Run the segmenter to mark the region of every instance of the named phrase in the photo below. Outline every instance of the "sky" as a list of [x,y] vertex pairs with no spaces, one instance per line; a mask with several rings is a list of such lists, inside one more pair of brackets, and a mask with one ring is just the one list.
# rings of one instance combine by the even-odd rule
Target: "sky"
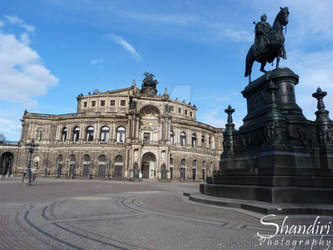
[[[301,78],[295,89],[297,102],[307,119],[315,120],[316,100],[311,96],[319,86],[329,93],[324,100],[327,109],[333,111],[333,6],[329,0],[294,0],[290,1],[262,0],[134,0],[13,0],[9,1],[1,0],[0,5],[0,130],[8,140],[19,140],[21,131],[21,119],[26,108],[30,112],[50,114],[76,113],[76,96],[81,93],[86,94],[97,89],[101,92],[129,87],[134,79],[140,88],[145,71],[153,73],[158,81],[157,89],[162,95],[166,87],[173,99],[185,100],[198,107],[197,120],[218,127],[225,127],[227,115],[224,111],[229,104],[236,110],[233,116],[236,127],[241,126],[246,113],[246,101],[240,93],[247,85],[248,79],[244,77],[246,55],[254,40],[254,21],[259,21],[262,14],[266,13],[268,22],[272,24],[281,7],[289,7],[290,14],[286,35],[287,60],[281,60],[280,66],[292,69]],[[259,64],[254,63],[252,79],[260,77]],[[266,65],[267,70],[274,69],[275,65]]]

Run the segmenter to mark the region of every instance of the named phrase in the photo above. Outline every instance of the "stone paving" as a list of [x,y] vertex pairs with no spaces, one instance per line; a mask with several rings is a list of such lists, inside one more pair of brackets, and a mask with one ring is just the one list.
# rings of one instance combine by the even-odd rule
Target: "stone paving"
[[[256,232],[272,233],[274,228],[261,225],[259,221],[262,215],[245,211],[213,206],[192,202],[182,195],[183,192],[198,192],[198,183],[170,183],[146,182],[142,183],[88,180],[37,179],[37,183],[31,186],[21,183],[19,178],[0,181],[0,249],[247,249],[311,249],[304,246],[260,246]],[[301,223],[309,225],[313,222],[314,216],[295,216],[290,219],[295,223]],[[327,217],[320,221],[323,224],[331,219]],[[318,245],[312,249],[329,249]],[[276,222],[281,222],[282,218],[277,218]],[[301,239],[295,235],[293,239]]]

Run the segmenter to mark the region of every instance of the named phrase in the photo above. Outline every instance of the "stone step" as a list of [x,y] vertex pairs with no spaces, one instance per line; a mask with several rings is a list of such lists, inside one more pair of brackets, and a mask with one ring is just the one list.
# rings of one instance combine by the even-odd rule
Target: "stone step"
[[213,184],[223,184],[244,185],[248,185],[269,186],[288,186],[311,187],[333,187],[333,177],[321,177],[299,176],[213,176]]

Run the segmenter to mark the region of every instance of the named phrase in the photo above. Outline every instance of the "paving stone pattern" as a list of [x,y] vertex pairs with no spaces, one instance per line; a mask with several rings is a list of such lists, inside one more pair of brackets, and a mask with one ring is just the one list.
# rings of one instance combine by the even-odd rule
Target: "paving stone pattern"
[[[70,180],[38,179],[36,184],[29,187],[25,184],[21,184],[19,178],[0,182],[0,249],[247,249],[291,249],[284,247],[269,247],[259,246],[258,238],[254,235],[259,231],[268,229],[262,227],[259,222],[261,215],[257,214],[213,206],[192,202],[182,196],[183,192],[197,192],[199,184],[191,183],[169,183],[147,182],[139,183],[87,180]],[[295,217],[295,221],[310,222],[314,217]]]

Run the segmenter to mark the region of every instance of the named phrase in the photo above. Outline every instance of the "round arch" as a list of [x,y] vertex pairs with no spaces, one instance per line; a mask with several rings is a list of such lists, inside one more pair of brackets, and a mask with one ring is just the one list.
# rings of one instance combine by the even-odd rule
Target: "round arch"
[[63,163],[63,158],[62,154],[60,154],[57,156],[56,163],[56,177],[59,177],[57,178],[61,177],[62,173]]
[[9,152],[6,152],[2,154],[0,160],[0,175],[2,176],[7,175],[7,176],[12,174],[12,168],[14,160],[14,156],[13,153]]
[[186,160],[184,159],[183,158],[180,162],[180,178],[181,180],[185,180],[186,176]]
[[142,159],[142,164],[141,169],[142,173],[142,177],[147,179],[152,178],[156,176],[156,157],[154,153],[150,152],[147,152],[143,154]]
[[150,116],[152,117],[160,115],[160,111],[159,108],[153,105],[148,104],[148,105],[143,106],[140,111],[140,114],[144,116]]
[[90,178],[90,174],[92,173],[90,173],[91,163],[91,159],[90,155],[86,154],[83,157],[83,166],[82,175],[86,177]]
[[118,178],[122,178],[123,176],[123,156],[121,155],[117,155],[114,160],[114,166],[113,177]]
[[98,158],[98,177],[101,177],[106,178],[108,174],[107,173],[107,159],[105,155],[103,154],[101,154]]
[[76,177],[75,176],[76,162],[76,158],[75,154],[71,154],[70,156],[70,160],[69,164],[70,168],[69,169],[69,176],[72,178]]

